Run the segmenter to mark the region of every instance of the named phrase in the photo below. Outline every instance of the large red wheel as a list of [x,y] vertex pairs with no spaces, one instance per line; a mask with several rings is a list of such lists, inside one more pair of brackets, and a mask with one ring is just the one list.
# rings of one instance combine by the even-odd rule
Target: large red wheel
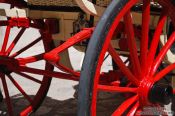
[[[130,116],[137,115],[141,115],[141,113],[147,113],[145,112],[140,112],[146,107],[160,107],[170,103],[173,95],[173,88],[170,84],[161,83],[161,80],[167,75],[175,69],[174,63],[169,65],[164,68],[160,70],[160,65],[164,63],[164,58],[167,52],[175,41],[175,33],[173,32],[169,38],[166,44],[160,49],[159,53],[157,53],[158,46],[160,41],[160,37],[162,33],[167,17],[175,24],[174,16],[175,17],[174,11],[175,9],[173,0],[158,0],[159,8],[161,8],[159,21],[158,22],[153,37],[149,36],[150,32],[150,26],[149,28],[151,10],[150,6],[151,2],[148,0],[143,0],[142,3],[138,0],[114,0],[109,6],[102,17],[97,26],[91,38],[88,46],[81,73],[79,89],[78,112],[78,116],[88,116],[105,115],[105,113],[98,113],[98,109],[102,106],[97,103],[100,101],[100,93],[103,92],[118,93],[122,93],[126,96],[124,100],[119,105],[119,100],[115,103],[113,100],[111,104],[116,104],[115,107],[116,108],[107,106],[101,110],[111,111],[109,115],[117,116],[126,115]],[[109,52],[112,58],[115,62],[123,75],[130,83],[122,87],[120,84],[104,83],[102,81],[104,73],[101,69],[102,69],[104,58],[106,52]],[[130,59],[129,59],[131,66],[129,66],[124,62],[111,44],[112,39],[121,20],[123,20],[125,27],[125,32],[127,36],[127,42],[130,55]],[[140,47],[137,49],[136,43],[134,27],[132,22],[135,18],[131,16],[131,9],[139,3],[143,4],[142,9],[142,18],[140,43]],[[109,72],[108,80],[114,77],[118,78],[118,71],[113,71],[113,73]],[[161,112],[164,116],[164,111]],[[158,111],[160,113],[161,107]],[[114,82],[119,80],[113,80]],[[151,1],[156,3],[155,1]]]
[[[43,20],[32,20],[25,18],[10,18],[6,19],[1,17],[0,24],[1,35],[0,46],[0,77],[2,84],[2,92],[5,99],[4,102],[6,103],[8,115],[12,116],[15,115],[27,115],[31,113],[37,109],[41,104],[44,99],[45,98],[49,88],[51,80],[51,77],[36,74],[36,72],[41,71],[53,71],[53,66],[45,61],[43,58],[43,54],[50,51],[54,46],[53,42],[45,24],[44,24]],[[17,94],[25,99],[25,104],[22,104],[21,109],[15,107],[15,102],[12,100],[15,100],[13,96]],[[1,111],[5,112],[3,108]],[[19,92],[13,92],[17,90]]]

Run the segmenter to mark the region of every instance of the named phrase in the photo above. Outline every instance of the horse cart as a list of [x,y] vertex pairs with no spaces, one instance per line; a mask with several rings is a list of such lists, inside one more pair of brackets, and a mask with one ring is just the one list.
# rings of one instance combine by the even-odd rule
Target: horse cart
[[[79,81],[78,98],[78,107],[77,116],[106,116],[110,115],[114,116],[129,115],[127,116],[142,115],[145,107],[156,107],[158,108],[171,103],[173,96],[173,86],[174,82],[172,77],[174,76],[173,71],[175,67],[175,52],[174,48],[175,34],[174,30],[175,22],[175,0],[94,0],[90,1],[86,0],[30,0],[26,1],[20,0],[0,0],[0,24],[1,28],[0,58],[0,76],[2,84],[2,95],[7,106],[8,116],[19,115],[25,116],[29,115],[36,111],[42,103],[47,94],[52,78],[56,78]],[[9,82],[13,84],[29,103],[19,112],[14,112],[13,100],[11,98]],[[70,47],[85,53],[85,58],[81,66],[81,71],[77,71],[72,65],[71,57],[68,51]],[[107,102],[113,105],[113,108],[106,106],[106,109],[110,111],[110,114],[100,113],[98,111],[103,103]],[[35,91],[33,98],[29,96],[30,89],[23,89],[24,84],[30,85]],[[109,101],[102,97],[104,93],[109,93],[115,100]],[[122,98],[117,97],[118,93],[123,98],[119,102],[115,101]],[[162,116],[168,113],[162,110]],[[55,72],[54,67],[60,70]]]

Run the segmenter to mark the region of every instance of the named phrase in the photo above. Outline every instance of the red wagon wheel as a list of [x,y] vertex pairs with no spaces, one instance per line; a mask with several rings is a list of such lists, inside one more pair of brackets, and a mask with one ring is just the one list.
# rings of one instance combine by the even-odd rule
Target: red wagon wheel
[[[173,89],[171,85],[163,83],[161,83],[161,79],[162,79],[171,72],[175,69],[175,63],[169,65],[163,69],[159,70],[158,69],[161,64],[164,63],[164,58],[167,52],[175,41],[175,33],[173,32],[169,38],[166,44],[163,46],[158,54],[156,53],[157,51],[160,39],[167,17],[175,24],[174,16],[175,17],[174,11],[175,9],[173,1],[169,0],[158,0],[161,9],[160,18],[158,22],[157,26],[151,39],[149,35],[150,31],[149,25],[150,21],[150,7],[151,2],[148,0],[143,0],[142,13],[142,25],[140,44],[140,51],[138,54],[138,49],[136,45],[135,33],[132,21],[131,10],[134,6],[142,1],[136,0],[114,0],[109,6],[102,17],[97,26],[92,36],[87,50],[82,69],[81,73],[79,89],[79,98],[78,102],[79,106],[78,113],[79,116],[87,116],[106,115],[104,114],[98,114],[98,108],[101,107],[98,103],[100,101],[98,93],[102,92],[121,93],[128,94],[125,100],[117,107],[113,108],[106,106],[106,109],[110,110],[113,109],[109,115],[117,116],[126,115],[130,116],[137,115],[142,115],[138,113],[145,108],[143,107],[160,107],[163,105],[170,103],[173,95]],[[101,70],[104,58],[106,52],[109,52],[112,58],[115,62],[124,76],[129,80],[130,84],[126,86],[114,85],[110,83],[101,83],[101,81],[103,74]],[[131,67],[125,64],[123,60],[119,56],[119,55],[111,44],[111,41],[114,34],[115,33],[119,23],[123,19],[125,26],[125,30],[127,37],[128,46],[130,54],[130,59]],[[117,78],[118,73],[113,72]],[[113,76],[109,75],[108,77],[109,79]],[[111,104],[118,104],[116,101],[116,103],[112,102]]]
[[[44,99],[46,95],[50,85],[51,79],[51,77],[35,75],[31,75],[34,70],[38,68],[44,70],[51,71],[53,70],[53,66],[43,61],[43,55],[44,53],[49,51],[52,49],[53,45],[52,41],[48,40],[51,39],[46,37],[44,29],[41,28],[44,28],[36,25],[41,23],[37,20],[33,24],[30,20],[30,27],[22,27],[14,28],[16,27],[9,24],[12,19],[1,21],[0,26],[6,28],[5,33],[4,39],[1,47],[0,58],[1,63],[0,64],[0,75],[2,82],[3,87],[9,115],[13,115],[13,102],[11,102],[10,97],[10,92],[9,92],[12,87],[10,86],[9,81],[11,81],[18,90],[24,97],[29,103],[22,109],[24,114],[26,114],[30,113],[38,108]],[[36,28],[35,29],[35,30],[41,36],[36,38],[31,36],[27,35],[32,38],[30,40],[26,40],[25,38],[30,39],[24,35],[31,32],[28,30]],[[24,85],[33,86],[33,90],[31,89],[28,90],[23,88]],[[33,91],[35,91],[33,98],[30,97],[28,92],[35,90]],[[24,67],[27,68],[22,71],[19,71],[20,67],[22,70]],[[12,33],[17,31],[18,29],[18,34],[17,32],[15,37],[14,35],[16,34]],[[23,73],[28,71],[31,72],[31,74],[29,73]],[[27,66],[26,63],[31,63]],[[41,61],[39,62],[37,64],[37,61]],[[9,45],[7,44],[9,41]],[[33,48],[33,51],[29,51],[32,50]],[[13,40],[10,39],[13,38]],[[42,66],[37,66],[40,65]],[[28,68],[31,67],[33,68]],[[15,114],[17,113],[16,111]]]
[[[42,20],[32,20],[25,18],[9,18],[7,19],[1,19],[0,22],[1,33],[0,48],[0,80],[1,78],[3,88],[2,92],[4,93],[5,101],[7,105],[8,113],[11,116],[15,114],[19,115],[27,115],[31,113],[37,109],[41,104],[46,96],[51,82],[51,77],[43,75],[38,75],[35,73],[39,70],[53,71],[53,66],[45,61],[43,59],[43,54],[53,49],[54,45],[50,35],[47,30],[47,28]],[[23,95],[26,102],[17,110],[16,109],[13,96],[17,94]],[[14,93],[17,89],[19,93]],[[28,88],[24,88],[25,85]]]

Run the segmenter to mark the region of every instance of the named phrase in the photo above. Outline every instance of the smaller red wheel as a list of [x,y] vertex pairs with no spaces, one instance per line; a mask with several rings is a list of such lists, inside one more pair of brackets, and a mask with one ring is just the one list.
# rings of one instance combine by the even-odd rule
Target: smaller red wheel
[[[31,20],[27,18],[10,18],[6,19],[1,17],[0,23],[1,37],[0,43],[0,57],[0,77],[2,84],[2,93],[5,99],[4,101],[6,104],[7,108],[4,108],[1,104],[0,108],[2,112],[9,112],[6,114],[11,116],[16,115],[28,115],[35,111],[41,104],[46,96],[49,88],[52,77],[47,76],[38,72],[43,71],[48,71],[53,72],[53,66],[45,61],[43,57],[43,54],[52,50],[54,46],[51,36],[48,32],[47,27],[43,20]],[[14,101],[16,100],[15,96],[24,101],[25,101],[25,104],[21,104],[21,107],[16,107],[17,102]],[[18,21],[21,25],[17,24]],[[20,23],[20,21],[23,22],[24,23]]]

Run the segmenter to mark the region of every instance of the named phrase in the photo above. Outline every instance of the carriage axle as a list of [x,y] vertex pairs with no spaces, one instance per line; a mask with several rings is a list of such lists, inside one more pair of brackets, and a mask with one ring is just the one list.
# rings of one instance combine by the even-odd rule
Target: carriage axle
[[173,90],[172,86],[171,86],[167,84],[159,84],[157,83],[153,85],[149,93],[149,100],[153,103],[157,103],[165,105],[167,105],[172,101],[173,95]]

